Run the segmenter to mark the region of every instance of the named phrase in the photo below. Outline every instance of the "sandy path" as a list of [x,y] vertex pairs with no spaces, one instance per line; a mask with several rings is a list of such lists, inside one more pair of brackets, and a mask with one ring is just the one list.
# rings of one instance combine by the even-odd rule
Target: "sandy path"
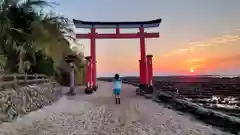
[[121,97],[121,105],[115,105],[111,90],[111,83],[99,82],[100,86],[97,92],[91,95],[85,95],[80,92],[77,96],[69,98],[64,97],[54,104],[25,116],[18,120],[11,123],[5,123],[0,126],[0,135],[121,135],[165,135],[228,135],[228,133],[224,133],[212,127],[190,119],[189,117],[181,115],[175,112],[149,100],[147,100],[141,97],[135,96],[135,88],[132,86],[124,84]]

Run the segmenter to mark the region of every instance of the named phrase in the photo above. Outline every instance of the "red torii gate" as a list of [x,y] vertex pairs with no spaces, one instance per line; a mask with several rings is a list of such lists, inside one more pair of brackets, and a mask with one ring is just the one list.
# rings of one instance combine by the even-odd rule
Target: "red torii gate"
[[[150,28],[159,27],[160,22],[161,24],[161,19],[158,19],[149,21],[127,22],[95,22],[76,20],[74,19],[73,21],[76,28],[86,28],[91,30],[91,32],[87,34],[76,34],[76,38],[79,39],[90,39],[90,56],[85,58],[87,59],[86,74],[87,74],[86,79],[87,80],[86,89],[88,89],[89,93],[93,93],[91,89],[95,90],[97,89],[96,78],[96,43],[96,39],[130,39],[139,38],[140,40],[140,58],[139,62],[140,74],[140,85],[141,89],[145,89],[147,86],[151,86],[152,84],[152,78],[153,74],[152,67],[152,55],[150,55],[146,56],[145,42],[145,38],[157,38],[159,37],[159,33],[148,33],[143,30],[146,28]],[[106,33],[100,33],[100,34],[96,32],[96,29],[116,29],[116,33],[104,34]],[[140,32],[134,33],[120,33],[120,28],[125,29],[138,28]]]

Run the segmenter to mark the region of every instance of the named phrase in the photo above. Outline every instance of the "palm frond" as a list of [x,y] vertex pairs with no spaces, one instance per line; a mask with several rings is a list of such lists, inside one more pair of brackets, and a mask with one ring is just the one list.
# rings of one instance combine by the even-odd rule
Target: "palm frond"
[[[78,53],[74,52],[70,49],[70,43],[77,43],[76,41],[74,32],[70,25],[69,19],[52,12],[48,13],[42,11],[44,7],[53,7],[54,3],[56,6],[56,2],[49,2],[46,0],[0,0],[0,49],[0,53],[5,54],[11,52],[16,53],[17,56],[21,52],[25,52],[34,57],[36,51],[41,51],[43,55],[51,57],[54,61],[55,66],[60,63],[64,63],[64,57],[62,56],[72,53],[78,54],[78,60],[77,64],[81,64],[84,57],[83,54]],[[19,25],[20,22],[24,24]],[[21,18],[17,15],[20,14]],[[22,21],[19,22],[19,20],[24,20]]]
[[28,8],[39,7],[43,8],[46,7],[52,7],[53,4],[57,4],[54,2],[48,2],[45,0],[27,0],[21,4],[23,8],[28,9]]

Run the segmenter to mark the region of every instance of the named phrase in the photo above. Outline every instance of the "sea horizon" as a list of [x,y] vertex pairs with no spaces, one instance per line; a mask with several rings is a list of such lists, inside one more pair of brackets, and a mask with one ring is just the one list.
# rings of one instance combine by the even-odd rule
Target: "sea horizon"
[[[192,77],[190,76],[195,77],[193,76],[198,77],[228,77],[229,78],[240,77],[240,75],[159,75],[157,76],[153,76],[153,78],[160,77]],[[123,78],[126,77],[124,78],[129,77],[140,77],[138,76],[131,75],[127,76],[122,76]],[[111,76],[102,76],[100,77],[97,78],[108,77],[113,77]]]

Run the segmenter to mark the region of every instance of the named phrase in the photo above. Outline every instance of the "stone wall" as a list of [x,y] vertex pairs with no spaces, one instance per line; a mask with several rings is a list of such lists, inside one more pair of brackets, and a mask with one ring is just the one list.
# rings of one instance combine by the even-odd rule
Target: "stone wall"
[[44,84],[35,85],[20,87],[13,89],[5,89],[0,91],[0,123],[5,122],[7,122],[15,119],[30,112],[37,110],[51,104],[53,102],[58,100],[62,95],[62,90],[60,86],[57,84],[48,83]]

